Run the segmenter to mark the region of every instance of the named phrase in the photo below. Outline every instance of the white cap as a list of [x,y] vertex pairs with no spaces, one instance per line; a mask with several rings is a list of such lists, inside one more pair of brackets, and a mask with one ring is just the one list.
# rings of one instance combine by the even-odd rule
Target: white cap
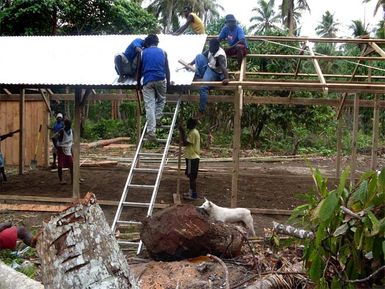
[[56,116],[56,118],[63,118],[63,117],[62,113],[58,113]]

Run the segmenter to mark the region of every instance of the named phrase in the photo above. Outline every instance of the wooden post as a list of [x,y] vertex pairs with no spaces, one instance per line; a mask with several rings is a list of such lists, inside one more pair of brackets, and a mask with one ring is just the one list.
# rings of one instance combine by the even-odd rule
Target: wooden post
[[240,140],[241,136],[241,100],[243,96],[243,90],[241,86],[239,86],[235,94],[234,99],[234,123],[233,146],[233,163],[232,180],[231,203],[231,207],[237,207],[238,189],[239,167]]
[[377,166],[377,151],[378,147],[379,131],[379,119],[380,115],[379,104],[379,97],[377,93],[375,96],[375,102],[373,112],[373,123],[372,142],[371,163],[371,170],[375,170]]
[[19,130],[20,128],[19,137],[19,175],[23,175],[24,171],[25,155],[25,89],[22,89],[20,93],[19,114]]
[[355,181],[356,160],[357,158],[357,135],[359,123],[359,96],[358,94],[354,94],[354,104],[353,123],[352,142],[351,163],[351,175],[350,180],[352,185],[354,185]]
[[72,149],[73,149],[73,198],[80,199],[80,187],[79,183],[80,175],[80,136],[81,106],[82,88],[75,88],[75,108],[73,126],[73,135],[74,141]]
[[341,171],[342,150],[342,132],[343,122],[343,118],[341,115],[337,120],[337,133],[336,131],[337,139],[337,147],[336,166],[336,178],[339,179]]

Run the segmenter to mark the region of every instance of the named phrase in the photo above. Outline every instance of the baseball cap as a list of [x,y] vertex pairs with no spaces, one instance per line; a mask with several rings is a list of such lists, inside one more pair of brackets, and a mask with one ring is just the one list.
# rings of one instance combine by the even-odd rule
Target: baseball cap
[[56,118],[63,118],[63,117],[62,113],[58,113],[56,116]]
[[236,20],[234,16],[235,15],[229,14],[225,16],[225,21],[228,22],[235,21],[236,23]]

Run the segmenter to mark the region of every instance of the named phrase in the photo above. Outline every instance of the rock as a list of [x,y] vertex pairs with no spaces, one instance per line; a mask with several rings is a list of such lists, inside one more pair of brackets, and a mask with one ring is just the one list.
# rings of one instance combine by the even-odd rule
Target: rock
[[167,261],[177,260],[211,254],[227,258],[231,258],[239,255],[243,244],[245,240],[242,234],[234,225],[213,221],[205,214],[198,210],[195,206],[182,204],[170,207],[156,213],[144,221],[140,235],[143,242],[149,254],[153,259]]

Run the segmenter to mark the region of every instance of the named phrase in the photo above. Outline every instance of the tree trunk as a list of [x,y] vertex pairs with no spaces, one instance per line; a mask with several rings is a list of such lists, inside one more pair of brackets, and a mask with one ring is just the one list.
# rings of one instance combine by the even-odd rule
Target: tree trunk
[[150,256],[155,259],[168,261],[177,260],[205,255],[209,253],[213,255],[229,258],[239,255],[245,240],[241,232],[233,225],[211,220],[192,205],[176,205],[158,212],[144,221],[140,236]]
[[52,217],[50,221],[43,226],[42,232],[38,239],[37,249],[41,262],[43,281],[46,289],[87,288],[97,288],[101,289],[114,288],[131,288],[129,268],[126,260],[120,249],[100,207],[96,204],[96,200],[94,194],[88,193],[81,203],[73,205],[58,215],[59,216]]
[[6,265],[0,261],[0,288],[15,289],[43,289],[44,287],[42,284],[34,280],[29,278],[25,275],[22,273],[18,272]]

